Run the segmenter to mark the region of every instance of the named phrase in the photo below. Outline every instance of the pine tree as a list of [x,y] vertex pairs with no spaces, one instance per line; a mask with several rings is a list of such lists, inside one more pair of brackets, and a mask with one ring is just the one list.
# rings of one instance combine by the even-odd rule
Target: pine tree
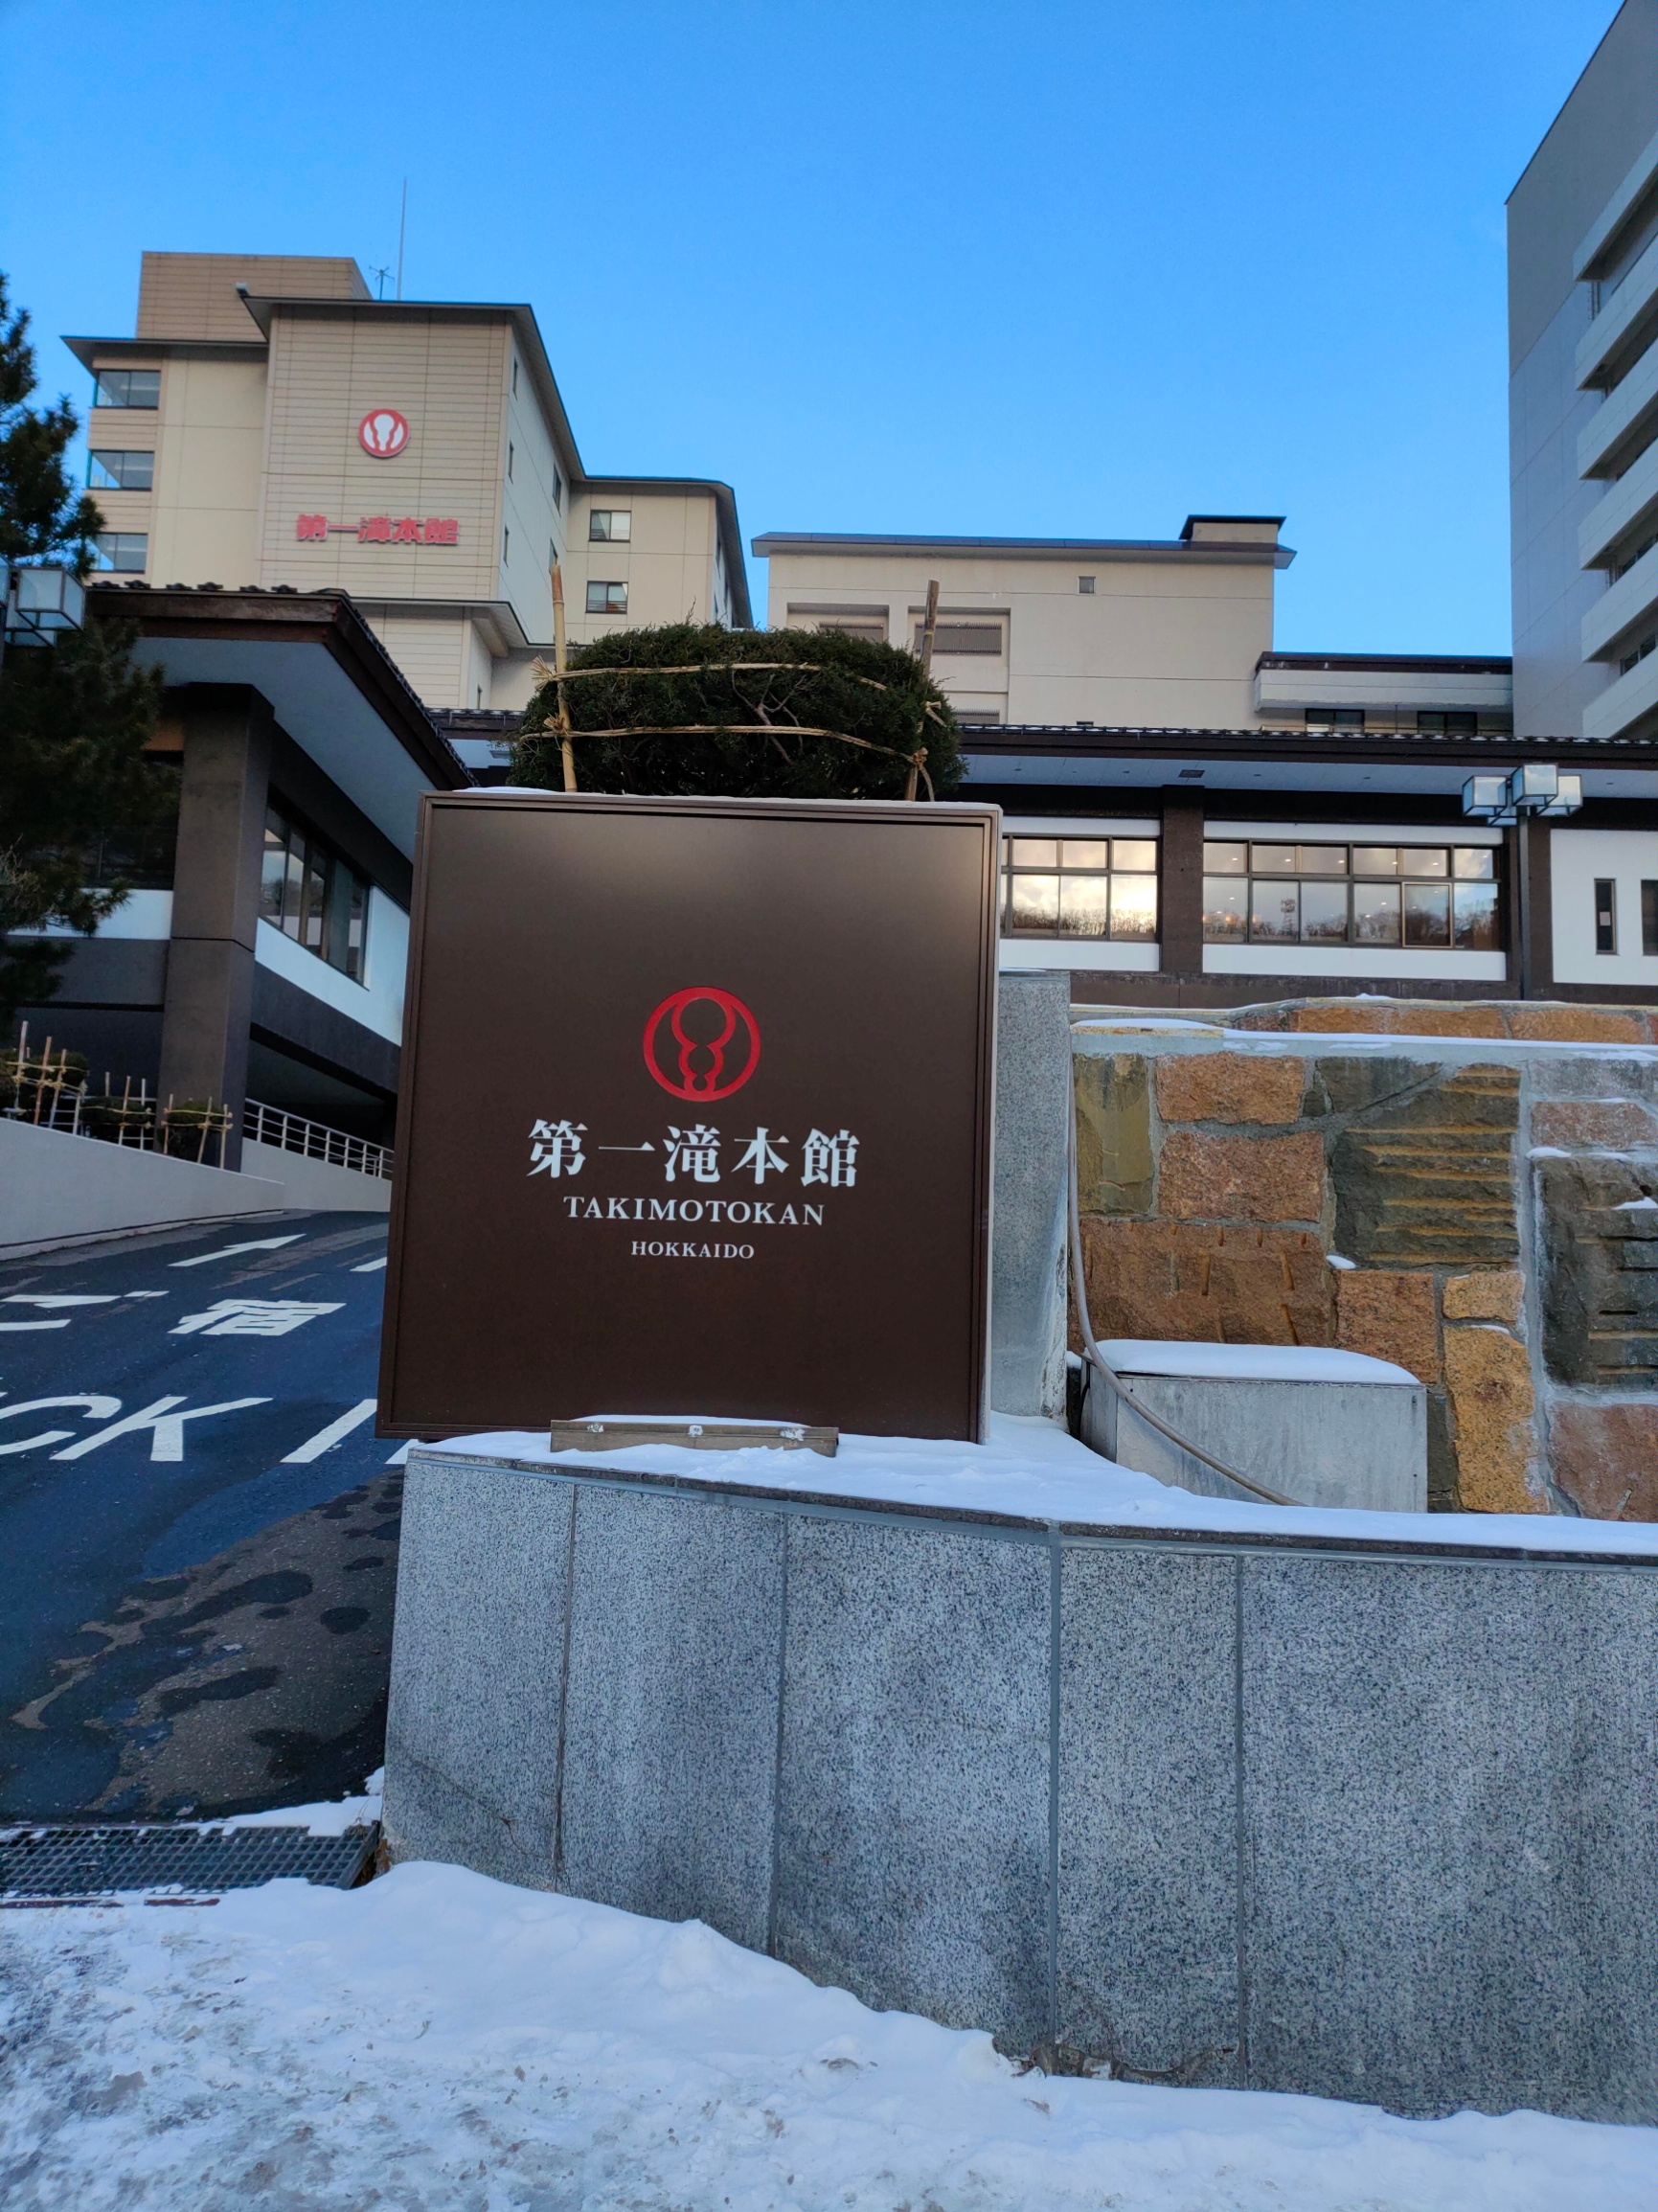
[[[0,1018],[56,991],[66,944],[27,934],[57,923],[88,934],[126,898],[129,885],[119,876],[96,891],[86,886],[86,847],[93,839],[151,831],[177,802],[170,778],[145,762],[144,748],[155,731],[160,696],[160,674],[131,666],[135,625],[99,620],[47,647],[12,645],[0,663]],[[30,405],[37,381],[27,310],[11,308],[5,278],[0,274],[0,558],[25,562],[58,559],[84,576],[102,518],[92,499],[73,487],[63,458],[79,423],[67,397],[40,409]]]

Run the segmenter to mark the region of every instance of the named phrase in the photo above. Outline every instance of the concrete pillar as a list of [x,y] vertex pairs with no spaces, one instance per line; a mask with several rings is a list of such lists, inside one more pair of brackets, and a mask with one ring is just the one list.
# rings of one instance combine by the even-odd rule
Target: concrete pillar
[[225,1165],[239,1166],[254,979],[256,937],[272,718],[264,698],[247,687],[193,685],[175,695],[185,732],[175,879],[158,1085],[161,1101],[211,1099],[228,1106],[234,1121],[225,1151]]
[[1160,855],[1160,919],[1161,970],[1167,977],[1201,976],[1203,969],[1202,891],[1204,807],[1200,797],[1182,794],[1167,797],[1163,806]]
[[1063,1420],[1065,1405],[1066,1295],[1066,1161],[1071,1074],[1070,977],[1064,972],[1002,973],[998,1008],[992,1243],[990,1405],[996,1411]]

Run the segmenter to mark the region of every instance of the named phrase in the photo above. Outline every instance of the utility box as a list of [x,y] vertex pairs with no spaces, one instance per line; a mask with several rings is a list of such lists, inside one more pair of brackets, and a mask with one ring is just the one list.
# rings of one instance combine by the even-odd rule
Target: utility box
[[1298,1505],[1405,1512],[1427,1510],[1426,1390],[1407,1369],[1358,1354],[1330,1349],[1118,1339],[1100,1344],[1132,1402],[1124,1402],[1098,1373],[1088,1372],[1082,1408],[1082,1440],[1107,1458],[1174,1487],[1203,1494],[1247,1500],[1251,1495],[1181,1448],[1133,1410],[1141,1403],[1178,1432],[1258,1484]]

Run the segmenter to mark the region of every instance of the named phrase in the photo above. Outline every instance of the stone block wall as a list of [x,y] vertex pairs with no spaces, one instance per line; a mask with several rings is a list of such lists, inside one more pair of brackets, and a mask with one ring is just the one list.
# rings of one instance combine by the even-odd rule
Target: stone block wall
[[1428,1386],[1430,1507],[1658,1520],[1658,1015],[1623,1009],[1325,1000],[1233,1012],[1226,1027],[1130,1013],[1080,1022],[1073,1030],[1084,1258],[1091,1316],[1099,1336],[1341,1346],[1398,1363]]

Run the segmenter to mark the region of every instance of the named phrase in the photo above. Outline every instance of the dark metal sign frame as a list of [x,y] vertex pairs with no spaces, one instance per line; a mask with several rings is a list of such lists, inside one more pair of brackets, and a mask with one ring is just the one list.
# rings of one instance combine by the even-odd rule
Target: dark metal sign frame
[[868,1432],[981,1440],[986,1413],[1000,810],[985,806],[488,793],[426,794],[420,807],[380,1383],[380,1434],[435,1438],[606,1414],[780,1419]]

